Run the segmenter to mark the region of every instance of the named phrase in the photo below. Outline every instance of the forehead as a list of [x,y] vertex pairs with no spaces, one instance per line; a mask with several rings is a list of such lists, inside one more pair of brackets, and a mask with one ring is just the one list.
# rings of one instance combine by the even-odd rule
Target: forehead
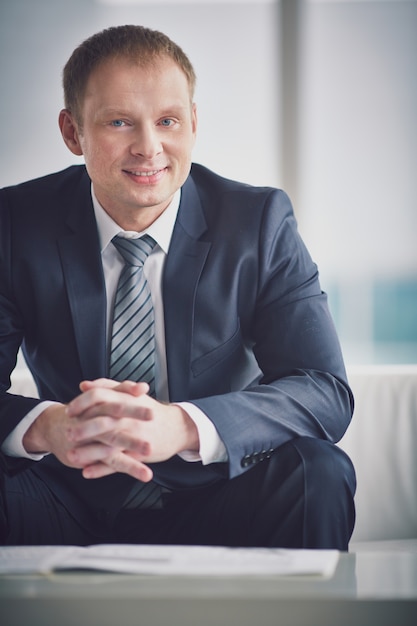
[[103,60],[91,73],[87,81],[84,96],[88,98],[104,94],[115,96],[130,92],[139,95],[144,95],[151,91],[185,93],[191,98],[191,89],[186,75],[180,66],[168,56],[157,56],[156,58],[144,60],[121,57],[113,57]]

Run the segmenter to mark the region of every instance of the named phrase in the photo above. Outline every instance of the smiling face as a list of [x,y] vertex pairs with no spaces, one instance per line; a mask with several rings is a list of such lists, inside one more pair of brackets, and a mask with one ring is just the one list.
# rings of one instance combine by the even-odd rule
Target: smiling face
[[150,65],[141,66],[123,58],[108,59],[96,68],[89,78],[81,111],[81,125],[67,109],[60,112],[60,127],[65,143],[74,154],[84,155],[87,170],[92,181],[97,199],[109,215],[123,228],[129,230],[142,230],[151,224],[167,207],[176,191],[182,186],[190,171],[191,155],[195,140],[197,123],[195,106],[191,103],[189,86],[185,74],[174,61],[162,55]]

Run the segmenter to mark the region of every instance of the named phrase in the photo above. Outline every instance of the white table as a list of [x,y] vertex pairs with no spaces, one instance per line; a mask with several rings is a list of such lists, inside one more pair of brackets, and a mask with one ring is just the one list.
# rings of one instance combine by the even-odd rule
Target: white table
[[60,573],[49,576],[34,575],[0,576],[0,623],[9,626],[204,626],[270,626],[275,624],[285,626],[332,626],[415,625],[417,618],[417,550],[400,552],[366,550],[356,553],[342,554],[334,576],[330,579],[307,577],[284,578],[275,576],[235,577],[230,578],[145,576],[87,572]]

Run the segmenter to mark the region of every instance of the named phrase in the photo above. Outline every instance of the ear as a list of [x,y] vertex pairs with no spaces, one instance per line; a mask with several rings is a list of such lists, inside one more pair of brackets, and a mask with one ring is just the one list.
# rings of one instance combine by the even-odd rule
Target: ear
[[194,138],[194,142],[195,142],[197,133],[197,127],[198,123],[197,116],[197,107],[195,103],[192,103],[191,117],[192,129],[192,133]]
[[197,108],[196,103],[193,102],[192,105],[192,122],[193,134],[196,135],[197,131]]
[[83,153],[79,137],[80,137],[79,128],[70,111],[66,109],[60,110],[59,119],[59,126],[64,141],[69,150],[74,154],[80,157]]

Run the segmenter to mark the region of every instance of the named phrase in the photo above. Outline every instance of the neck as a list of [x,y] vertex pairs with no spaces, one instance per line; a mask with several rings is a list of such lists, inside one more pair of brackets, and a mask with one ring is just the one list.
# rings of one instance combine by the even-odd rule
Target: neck
[[103,207],[108,214],[123,230],[130,231],[143,232],[155,222],[165,210],[169,204],[168,202],[166,205],[155,207],[145,207],[135,211],[121,213],[117,211],[112,212]]

